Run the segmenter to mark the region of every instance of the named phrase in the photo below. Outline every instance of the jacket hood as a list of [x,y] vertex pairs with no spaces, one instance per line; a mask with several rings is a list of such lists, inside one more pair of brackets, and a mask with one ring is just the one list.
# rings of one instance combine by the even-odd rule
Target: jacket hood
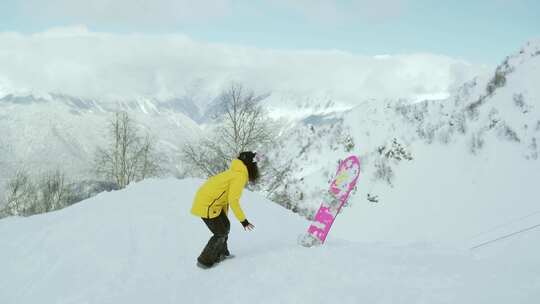
[[246,166],[241,160],[237,159],[233,159],[231,163],[230,170],[237,172],[239,172],[243,174],[247,177],[248,175],[248,170]]

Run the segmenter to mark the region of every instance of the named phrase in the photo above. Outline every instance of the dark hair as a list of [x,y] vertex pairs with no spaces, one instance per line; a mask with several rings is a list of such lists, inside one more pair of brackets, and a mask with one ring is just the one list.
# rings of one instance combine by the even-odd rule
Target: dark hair
[[238,157],[238,159],[242,161],[247,168],[249,181],[253,183],[257,181],[259,177],[259,172],[257,162],[254,161],[254,160],[256,153],[249,151],[244,151],[246,152],[241,152]]

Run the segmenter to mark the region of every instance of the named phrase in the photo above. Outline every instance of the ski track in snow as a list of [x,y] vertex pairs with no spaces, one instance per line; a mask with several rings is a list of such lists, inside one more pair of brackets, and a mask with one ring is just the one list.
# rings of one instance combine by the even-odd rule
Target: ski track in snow
[[[431,243],[413,243],[405,244],[357,242],[333,238],[331,230],[327,243],[321,247],[305,248],[296,244],[297,236],[308,228],[308,221],[247,190],[242,199],[242,205],[249,219],[257,226],[254,232],[244,232],[232,213],[229,247],[236,257],[208,270],[202,270],[195,266],[196,258],[210,236],[202,221],[189,214],[192,198],[201,180],[145,180],[120,191],[106,193],[59,211],[27,218],[6,218],[0,221],[0,303],[506,303],[537,303],[540,298],[540,263],[533,258],[521,262],[522,258],[537,255],[539,246],[500,255],[483,256],[480,252],[470,251],[463,247],[452,247]],[[520,242],[538,243],[538,234],[530,233],[519,238]],[[334,226],[341,225],[338,217]],[[506,244],[518,242],[510,239]]]

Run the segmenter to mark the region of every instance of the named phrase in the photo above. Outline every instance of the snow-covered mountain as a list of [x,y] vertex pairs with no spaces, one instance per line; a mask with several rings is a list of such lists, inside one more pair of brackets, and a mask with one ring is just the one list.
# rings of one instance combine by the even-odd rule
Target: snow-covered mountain
[[25,96],[7,95],[0,99],[0,128],[2,134],[0,141],[0,184],[4,184],[3,179],[12,176],[15,170],[23,168],[34,173],[47,169],[59,168],[67,173],[70,178],[79,179],[92,177],[92,165],[96,148],[105,144],[108,140],[108,123],[115,111],[127,111],[137,123],[143,132],[147,132],[157,139],[158,149],[168,157],[168,166],[173,172],[175,166],[180,165],[174,155],[185,141],[197,137],[200,132],[200,127],[190,116],[196,119],[199,115],[199,110],[190,100],[178,99],[159,102],[148,99],[131,100],[112,103],[80,98],[58,94],[50,94],[46,96],[29,95]]
[[[297,236],[307,230],[308,222],[254,193],[246,190],[242,199],[243,210],[257,228],[252,232],[244,232],[236,219],[232,218],[229,248],[237,256],[207,271],[195,266],[196,258],[210,235],[202,221],[189,213],[192,198],[202,180],[147,180],[117,192],[105,193],[59,211],[25,218],[11,217],[0,221],[0,303],[21,303],[180,303],[388,303],[392,304],[409,303],[537,303],[540,299],[540,264],[537,257],[539,248],[538,235],[530,234],[490,246],[491,257],[480,251],[469,251],[459,247],[449,247],[434,243],[398,245],[385,242],[357,242],[336,237],[333,230],[324,246],[307,248],[297,245]],[[360,233],[360,219],[339,216],[334,228],[355,226]],[[382,224],[387,217],[372,210],[369,214]],[[411,209],[403,209],[402,217],[415,216]],[[410,237],[405,230],[398,233]],[[488,221],[487,216],[478,221]]]
[[[540,137],[540,53],[540,41],[532,41],[517,53],[509,57],[488,77],[475,79],[465,84],[447,99],[433,101],[427,100],[411,104],[407,101],[369,101],[344,113],[324,113],[308,117],[303,122],[282,137],[286,139],[272,154],[272,159],[294,158],[287,190],[300,203],[293,207],[311,216],[319,204],[319,198],[336,166],[336,160],[352,153],[360,155],[363,164],[358,190],[343,215],[349,225],[340,225],[333,233],[352,239],[380,241],[429,240],[443,239],[458,242],[468,240],[471,244],[521,229],[540,221],[539,189],[536,185],[540,177],[539,149],[537,142]],[[403,216],[404,210],[409,210],[408,216]],[[410,235],[403,237],[405,230]]]
[[[370,99],[353,104],[335,99],[319,92],[301,97],[283,92],[264,94],[262,102],[273,118],[286,121],[288,129],[277,138],[276,149],[267,152],[274,159],[288,160],[292,157],[300,159],[292,164],[292,181],[298,184],[300,195],[306,197],[305,208],[313,211],[316,199],[333,170],[336,160],[348,153],[358,153],[364,158],[365,170],[372,178],[376,173],[380,181],[386,178],[386,183],[374,182],[369,191],[371,196],[383,197],[385,191],[376,189],[390,186],[397,175],[397,166],[376,152],[380,146],[413,148],[431,142],[447,142],[449,146],[464,145],[463,150],[476,149],[487,143],[486,134],[497,134],[498,138],[511,138],[519,135],[519,145],[523,148],[521,153],[532,159],[537,157],[535,129],[539,128],[534,109],[536,91],[538,42],[530,42],[520,53],[508,58],[493,75],[482,75],[465,84],[449,97],[445,99],[446,93],[438,96],[439,101],[399,100],[382,100]],[[44,168],[59,167],[75,178],[86,177],[91,168],[93,153],[96,147],[104,142],[107,120],[115,110],[128,110],[142,127],[157,136],[159,149],[169,157],[169,167],[181,166],[176,153],[185,141],[200,136],[202,127],[219,108],[219,97],[207,97],[203,103],[197,94],[165,100],[142,98],[113,102],[81,98],[59,94],[41,95],[7,95],[0,99],[0,127],[3,135],[0,139],[0,186],[19,167],[29,167],[38,171]],[[470,143],[457,144],[461,139]],[[494,146],[501,141],[493,141]]]
[[[360,302],[391,303],[537,303],[540,299],[540,266],[539,262],[540,218],[539,190],[540,170],[538,142],[540,135],[540,41],[531,41],[515,54],[505,59],[490,76],[476,78],[462,86],[448,97],[437,100],[368,100],[354,107],[326,100],[317,106],[309,102],[290,103],[290,107],[269,107],[288,123],[272,150],[264,151],[269,161],[288,166],[290,172],[281,191],[289,194],[291,201],[275,201],[308,216],[313,215],[339,160],[352,153],[360,155],[362,166],[359,184],[348,205],[338,217],[325,246],[309,249],[296,246],[296,237],[309,226],[305,219],[263,198],[261,194],[246,191],[242,203],[249,218],[258,228],[254,234],[241,234],[241,227],[232,219],[231,248],[238,256],[209,271],[196,269],[193,262],[209,235],[204,225],[188,213],[192,198],[201,180],[151,180],[132,185],[125,190],[102,194],[59,211],[27,218],[10,217],[0,221],[0,303],[58,302],[63,303],[176,302],[205,303],[223,302],[292,303]],[[65,163],[84,162],[84,157],[73,151],[91,151],[87,143],[98,143],[102,140],[106,117],[112,109],[87,101],[88,109],[60,98],[34,98],[30,103],[13,97],[0,103],[0,125],[11,128],[0,144],[3,157],[32,160],[58,153]],[[144,126],[160,135],[161,145],[176,149],[178,139],[197,134],[199,126],[195,121],[204,121],[205,109],[196,110],[185,100],[176,105],[157,105],[156,101],[121,104],[123,109],[129,109]],[[62,149],[48,149],[48,142]]]

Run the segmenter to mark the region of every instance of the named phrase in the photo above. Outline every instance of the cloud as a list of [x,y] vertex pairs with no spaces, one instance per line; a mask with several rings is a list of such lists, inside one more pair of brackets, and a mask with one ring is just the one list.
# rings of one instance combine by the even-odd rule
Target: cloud
[[83,27],[51,29],[45,32],[29,35],[17,33],[0,33],[0,93],[17,92],[32,92],[38,94],[56,92],[84,97],[109,99],[145,96],[165,98],[193,93],[194,88],[208,96],[214,96],[232,81],[240,82],[259,92],[275,92],[304,99],[308,96],[322,96],[350,104],[370,98],[399,98],[446,92],[452,87],[469,79],[478,72],[478,67],[444,56],[432,54],[411,54],[403,55],[367,56],[338,51],[301,50],[296,51],[265,49],[225,44],[215,44],[196,41],[185,35],[116,34],[92,32]]
[[398,17],[405,11],[405,2],[408,0],[381,0],[377,1],[363,0],[350,1],[338,0],[274,0],[274,3],[283,9],[295,11],[301,15],[317,22],[332,23],[336,24],[347,23],[351,21],[358,21],[358,19],[364,19],[371,22],[385,20]]
[[221,21],[234,22],[244,19],[247,11],[257,11],[261,14],[275,18],[282,14],[297,14],[301,22],[310,21],[326,24],[342,24],[355,23],[359,20],[366,20],[370,22],[382,21],[400,16],[405,10],[407,0],[381,0],[377,1],[363,0],[350,1],[346,0],[273,0],[269,1],[223,0],[106,0],[26,0],[15,3],[11,13],[22,22],[50,26],[54,26],[70,24],[86,24],[93,28],[125,28],[143,31],[159,29],[169,31],[182,25],[214,24]]
[[231,5],[231,0],[200,0],[194,1],[186,0],[73,0],[26,0],[20,6],[21,13],[27,17],[45,20],[57,19],[68,24],[76,23],[105,26],[118,25],[134,25],[146,27],[155,27],[197,22],[203,22],[225,16],[230,13]]

